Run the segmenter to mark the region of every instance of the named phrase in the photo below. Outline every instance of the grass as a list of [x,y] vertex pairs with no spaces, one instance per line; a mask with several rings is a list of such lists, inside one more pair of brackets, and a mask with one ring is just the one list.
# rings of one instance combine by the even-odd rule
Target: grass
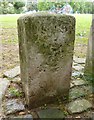
[[9,87],[9,93],[14,96],[17,97],[22,97],[22,92],[21,92],[17,89],[15,87],[11,87],[10,89]]
[[90,14],[77,14],[79,15],[75,15],[76,21],[76,43],[79,44],[87,44],[88,36],[89,38],[90,27],[92,19],[92,15]]
[[0,15],[0,23],[2,28],[16,28],[17,26],[17,19],[22,15],[17,14],[19,15]]

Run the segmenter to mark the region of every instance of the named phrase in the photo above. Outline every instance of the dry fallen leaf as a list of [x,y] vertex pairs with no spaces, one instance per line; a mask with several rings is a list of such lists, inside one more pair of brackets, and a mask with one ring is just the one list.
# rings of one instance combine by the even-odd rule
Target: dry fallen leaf
[[76,116],[75,118],[82,118],[80,116]]
[[20,112],[19,115],[25,115],[27,113],[23,112]]

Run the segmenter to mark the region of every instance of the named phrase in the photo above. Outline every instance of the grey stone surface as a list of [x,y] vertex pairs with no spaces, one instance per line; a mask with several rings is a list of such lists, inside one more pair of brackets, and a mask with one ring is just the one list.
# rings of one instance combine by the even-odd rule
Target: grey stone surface
[[41,117],[41,120],[45,118],[55,118],[53,119],[58,118],[59,119],[60,118],[64,118],[65,116],[63,112],[63,111],[60,110],[56,108],[50,108],[48,109],[49,108],[42,110],[38,111],[38,115],[40,119]]
[[71,65],[75,66],[79,64],[78,63],[73,61],[73,64]]
[[72,88],[70,91],[69,95],[69,99],[72,100],[80,97],[85,96],[86,93],[85,93],[84,89],[80,88]]
[[78,71],[74,71],[73,73],[72,71],[72,77],[78,77],[83,75],[83,73]]
[[6,91],[10,83],[9,80],[8,80],[4,78],[0,78],[0,117],[2,114],[2,109],[3,111],[2,106],[2,101]]
[[70,82],[76,86],[83,85],[89,84],[88,83],[88,82],[84,80],[80,79],[77,79]]
[[75,71],[80,71],[84,70],[84,67],[81,65],[75,65],[77,66],[73,66],[73,69],[77,70]]
[[75,113],[80,113],[90,108],[92,108],[92,104],[88,101],[85,99],[78,99],[74,101],[69,103],[68,106],[69,113],[70,111],[72,114]]
[[18,66],[16,67],[5,72],[4,71],[4,76],[8,77],[9,78],[13,78],[19,75],[20,73],[20,66]]
[[55,101],[55,96],[61,96],[68,95],[68,94],[70,83],[72,68],[72,59],[74,46],[75,32],[75,18],[72,16],[67,15],[53,14],[46,12],[37,13],[29,15],[26,15],[18,19],[18,32],[20,53],[21,73],[21,78],[23,83],[23,87],[25,92],[27,104],[31,107],[37,107],[46,103],[53,100]]
[[[28,115],[16,116],[17,117],[11,116],[9,119],[10,120],[33,120],[33,116],[30,114],[26,114]],[[9,118],[7,118],[6,116],[6,120]]]
[[84,64],[85,64],[85,60],[87,59],[83,58],[79,58],[75,56],[74,57],[73,59],[75,63]]
[[10,83],[10,81],[8,79],[4,78],[0,78],[0,102],[1,102],[6,91]]
[[20,100],[16,99],[12,99],[10,100],[9,100],[4,103],[4,107],[5,113],[6,115],[15,113],[21,111],[25,110],[25,108],[23,104]]
[[87,85],[87,86],[84,85],[82,86],[77,87],[77,86],[70,89],[69,96],[70,101],[71,100],[76,99],[80,97],[88,95],[88,97],[91,93],[92,95],[92,86]]
[[30,114],[28,114],[24,116],[24,118],[28,118],[33,119],[33,116]]

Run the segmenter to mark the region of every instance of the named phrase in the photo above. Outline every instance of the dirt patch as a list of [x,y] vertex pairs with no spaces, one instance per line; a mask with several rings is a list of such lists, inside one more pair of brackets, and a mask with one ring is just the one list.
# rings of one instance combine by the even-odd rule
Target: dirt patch
[[1,35],[0,33],[2,40],[2,42],[6,43],[4,42],[9,42],[9,40],[10,40],[12,44],[15,39],[18,43],[17,38],[17,29],[15,28],[3,28],[5,29],[1,29]]
[[2,44],[2,72],[3,72],[18,65],[19,65],[19,49],[18,44],[12,45],[8,44],[10,45],[6,44]]
[[75,44],[74,52],[75,56],[77,56],[79,58],[85,58],[86,57],[87,49],[87,45],[85,44]]
[[0,64],[2,64],[0,68],[0,72],[1,70],[0,75],[1,77],[2,75],[2,73],[8,69],[12,68],[13,67],[18,65],[19,63],[19,51],[18,42],[17,33],[17,29],[15,28],[9,28],[11,29],[6,28],[5,29],[1,29],[0,37],[2,41],[0,45],[1,47],[1,55],[2,63]]

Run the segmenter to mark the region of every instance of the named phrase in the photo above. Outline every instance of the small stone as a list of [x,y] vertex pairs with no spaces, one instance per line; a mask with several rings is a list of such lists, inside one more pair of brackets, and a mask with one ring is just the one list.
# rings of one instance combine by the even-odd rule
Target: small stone
[[[9,120],[33,120],[33,116],[31,114],[27,114],[27,115],[16,116],[15,118],[15,116],[11,116],[9,119]],[[6,119],[3,120],[8,120],[8,119],[7,117]]]
[[74,69],[77,71],[81,71],[85,68],[81,65],[80,65],[73,66],[73,70]]
[[16,99],[11,99],[13,100],[8,100],[5,104],[5,111],[6,115],[15,113],[21,111],[25,110],[25,108],[22,102]]
[[85,96],[85,91],[83,89],[79,88],[72,88],[70,91],[69,95],[69,99],[72,100],[80,97]]
[[47,118],[64,118],[65,117],[63,111],[60,110],[56,108],[49,108],[47,109],[46,109],[38,111],[38,114],[39,118],[44,118],[42,119]]
[[70,100],[76,99],[80,97],[92,94],[92,86],[84,86],[84,85],[81,87],[75,87],[70,89],[69,96]]
[[18,66],[10,70],[5,72],[4,75],[5,76],[9,78],[13,78],[19,75],[20,73],[20,66]]
[[71,83],[75,85],[76,86],[82,85],[86,85],[88,83],[84,80],[78,79],[74,80],[71,82]]
[[0,78],[0,101],[2,101],[3,97],[4,96],[7,89],[10,84],[10,81],[5,78]]
[[30,120],[33,120],[33,116],[30,114],[28,114],[23,117],[25,118],[30,118]]
[[21,78],[18,76],[14,78],[9,81],[16,83],[21,83]]
[[86,59],[84,58],[79,58],[75,56],[74,55],[73,61],[74,59],[74,62],[81,64],[85,64]]
[[81,72],[75,71],[72,73],[72,77],[78,77],[83,75],[83,73]]
[[76,100],[72,102],[71,101],[68,105],[68,111],[72,113],[72,114],[75,113],[80,113],[90,108],[92,108],[92,104],[88,101],[85,99],[79,99],[77,100]]
[[72,65],[75,66],[79,64],[75,62],[74,61]]
[[31,113],[29,110],[28,113]]

